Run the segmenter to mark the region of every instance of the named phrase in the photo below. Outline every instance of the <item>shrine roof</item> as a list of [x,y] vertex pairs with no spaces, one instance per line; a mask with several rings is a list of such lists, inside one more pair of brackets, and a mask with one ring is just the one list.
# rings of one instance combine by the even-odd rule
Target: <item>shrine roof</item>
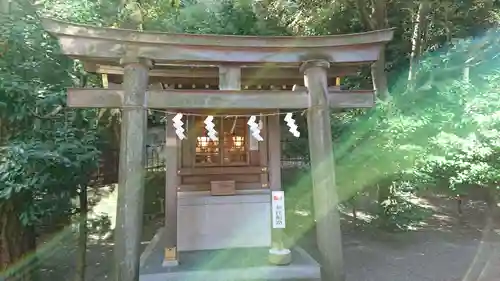
[[381,49],[393,36],[393,29],[388,29],[354,34],[319,36],[251,36],[217,35],[179,34],[156,32],[144,32],[133,30],[99,27],[72,23],[51,19],[42,19],[43,26],[50,33],[58,38],[61,48],[64,54],[91,64],[102,65],[119,65],[119,59],[126,55],[133,55],[154,60],[156,66],[176,64],[190,66],[215,66],[220,64],[235,63],[243,66],[264,66],[268,65],[288,67],[298,67],[303,61],[311,59],[325,59],[334,64],[349,65],[369,64],[377,60]]

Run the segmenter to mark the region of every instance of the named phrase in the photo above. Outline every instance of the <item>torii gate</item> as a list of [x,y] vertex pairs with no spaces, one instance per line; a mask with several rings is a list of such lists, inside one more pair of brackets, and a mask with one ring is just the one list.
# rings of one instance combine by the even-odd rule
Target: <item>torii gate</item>
[[[362,66],[376,61],[383,46],[392,39],[393,31],[389,29],[356,34],[333,36],[289,37],[269,37],[172,34],[95,27],[45,19],[43,23],[46,30],[58,38],[64,54],[83,61],[89,70],[95,72],[107,68],[108,72],[123,75],[123,89],[69,89],[67,103],[71,107],[122,108],[122,115],[117,219],[115,233],[115,281],[137,281],[139,277],[139,263],[144,185],[144,163],[145,133],[147,126],[146,107],[174,110],[224,109],[229,110],[247,109],[257,111],[299,109],[308,109],[307,117],[313,185],[314,210],[317,223],[317,242],[321,254],[322,280],[342,281],[344,277],[339,214],[337,210],[338,200],[336,193],[331,191],[335,181],[330,122],[330,108],[359,108],[374,106],[374,91],[342,91],[337,87],[329,88],[330,82],[336,77],[352,73]],[[175,249],[177,241],[177,193],[178,179],[176,161],[179,142],[167,135],[167,151],[173,160],[167,160],[166,230],[171,249]],[[218,80],[218,90],[177,89],[155,90],[149,89],[149,83],[159,78],[170,79],[173,83]],[[253,80],[282,83],[304,85],[293,90],[242,90],[241,84]]]

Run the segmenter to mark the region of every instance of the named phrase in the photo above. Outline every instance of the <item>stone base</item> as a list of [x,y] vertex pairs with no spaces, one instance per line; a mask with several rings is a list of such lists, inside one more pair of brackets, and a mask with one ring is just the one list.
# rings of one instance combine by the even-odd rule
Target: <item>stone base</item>
[[286,266],[279,266],[268,264],[269,248],[243,248],[237,249],[215,250],[191,251],[187,252],[179,251],[179,266],[167,267],[162,266],[163,256],[163,249],[156,248],[146,259],[140,271],[140,281],[185,281],[189,280],[202,281],[267,281],[271,280],[276,281],[317,281],[321,280],[320,269],[319,264],[302,249],[295,247],[291,249],[292,262]]
[[269,254],[268,258],[270,263],[274,265],[287,265],[291,263],[292,262],[291,251],[288,249],[277,249],[273,248],[269,250]]
[[168,261],[169,260],[164,260],[162,264],[163,267],[174,267],[179,265],[179,261],[178,260],[174,260]]
[[213,196],[206,192],[178,192],[178,228],[177,233],[178,251],[217,250],[217,249],[240,248],[267,247],[271,244],[271,204],[269,190],[259,190],[255,191],[238,191],[237,195],[231,196]]

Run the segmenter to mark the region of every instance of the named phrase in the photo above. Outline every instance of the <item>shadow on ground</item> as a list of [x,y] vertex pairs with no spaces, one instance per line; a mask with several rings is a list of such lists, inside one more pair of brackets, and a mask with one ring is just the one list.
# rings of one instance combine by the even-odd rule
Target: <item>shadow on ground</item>
[[[432,216],[428,217],[419,227],[409,232],[389,233],[378,230],[362,219],[355,220],[347,214],[342,215],[342,223],[345,266],[347,281],[400,281],[405,280],[414,281],[450,281],[461,280],[470,268],[474,260],[479,261],[480,277],[474,281],[500,281],[500,256],[497,241],[482,241],[482,230],[484,226],[484,209],[481,203],[471,202],[465,206],[463,219],[459,220],[456,211],[455,202],[443,196],[424,197],[418,199],[418,204],[433,211]],[[46,242],[49,247],[58,249],[43,258],[42,280],[63,280],[74,279],[75,240],[73,235],[58,235]],[[112,256],[112,236],[106,239],[90,241],[87,260],[87,280],[97,281],[110,279]],[[313,257],[318,257],[314,228],[308,227],[305,223],[297,243],[307,250]],[[110,221],[110,227],[114,227],[114,214],[116,207],[115,192],[111,192],[109,197],[97,204],[95,209],[102,213],[106,213]],[[162,224],[161,219],[149,221],[144,226],[143,247],[145,247],[157,228]],[[480,247],[489,249],[488,255],[478,254]]]

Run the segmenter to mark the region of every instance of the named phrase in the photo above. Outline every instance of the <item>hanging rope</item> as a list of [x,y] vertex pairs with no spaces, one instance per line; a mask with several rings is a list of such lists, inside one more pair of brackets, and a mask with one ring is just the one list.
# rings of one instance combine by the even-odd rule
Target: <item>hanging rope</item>
[[[181,113],[186,116],[191,116],[204,117],[208,116],[219,117],[232,118],[245,117],[249,117],[258,115],[263,117],[270,116],[276,116],[285,115],[289,113],[304,115],[307,111],[312,109],[313,107],[309,108],[300,110],[281,112],[261,113],[261,112],[250,114],[218,114],[196,113],[188,113],[176,111],[165,111],[165,110],[146,108],[153,112],[158,112],[163,113],[167,115],[175,115]],[[124,106],[123,108],[143,108],[145,107],[139,106]]]

